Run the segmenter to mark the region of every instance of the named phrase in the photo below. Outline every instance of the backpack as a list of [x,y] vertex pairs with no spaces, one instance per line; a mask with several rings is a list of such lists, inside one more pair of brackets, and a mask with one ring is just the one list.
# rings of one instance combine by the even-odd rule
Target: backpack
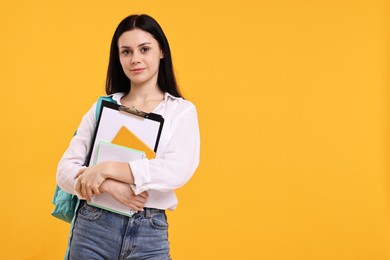
[[[66,222],[71,223],[75,215],[76,211],[78,207],[79,201],[78,197],[76,195],[70,194],[61,189],[57,184],[52,201],[55,207],[51,215],[57,218]],[[116,103],[112,98],[112,96],[103,96],[98,99],[96,106],[96,122],[100,114],[101,105],[102,99],[109,102]],[[77,136],[77,130],[75,134]]]

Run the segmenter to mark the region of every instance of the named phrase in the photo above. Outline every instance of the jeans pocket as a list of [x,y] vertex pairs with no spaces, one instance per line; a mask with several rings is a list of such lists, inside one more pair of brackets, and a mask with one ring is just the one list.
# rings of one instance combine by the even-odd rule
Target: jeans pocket
[[78,217],[88,220],[95,220],[99,218],[102,213],[102,209],[92,206],[87,203],[83,203],[79,210],[78,211]]
[[157,213],[155,214],[154,214],[150,217],[149,222],[150,226],[153,228],[161,230],[167,230],[168,228],[167,218],[165,213]]

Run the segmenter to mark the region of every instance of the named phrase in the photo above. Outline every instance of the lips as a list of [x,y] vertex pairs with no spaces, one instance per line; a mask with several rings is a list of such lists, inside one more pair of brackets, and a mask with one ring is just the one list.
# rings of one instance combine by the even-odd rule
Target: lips
[[145,70],[145,68],[134,68],[136,69],[131,69],[130,71],[135,73],[139,73]]

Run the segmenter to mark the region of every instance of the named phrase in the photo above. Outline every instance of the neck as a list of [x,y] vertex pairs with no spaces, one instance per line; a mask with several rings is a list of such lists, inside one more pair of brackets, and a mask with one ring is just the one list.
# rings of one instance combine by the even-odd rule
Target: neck
[[131,89],[129,93],[124,97],[123,97],[125,101],[136,104],[152,101],[156,101],[158,100],[160,101],[164,99],[164,94],[160,89],[156,83],[154,84],[140,84],[142,85],[133,84],[131,85]]

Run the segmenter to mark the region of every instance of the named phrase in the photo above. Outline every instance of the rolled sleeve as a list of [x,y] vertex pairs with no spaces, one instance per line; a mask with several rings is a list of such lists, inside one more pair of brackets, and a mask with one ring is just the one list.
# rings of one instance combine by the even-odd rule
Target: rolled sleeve
[[146,188],[147,184],[151,182],[148,159],[145,158],[145,159],[133,161],[129,162],[129,165],[132,171],[132,172],[134,179],[134,184],[132,187],[134,191],[137,195],[141,193],[142,192],[147,190]]
[[90,109],[83,117],[75,135],[73,137],[68,148],[67,149],[59,162],[57,169],[56,180],[59,187],[68,193],[80,196],[75,192],[75,181],[76,183],[75,177],[79,171],[83,168],[88,152],[90,148],[96,123],[95,114],[96,106],[96,102]]
[[166,148],[162,153],[158,153],[155,159],[148,160],[146,159],[129,162],[130,167],[134,178],[134,186],[133,190],[137,194],[144,191],[153,190],[165,192],[174,190],[182,186],[191,178],[199,164],[200,144],[200,140],[197,113],[195,106],[191,104],[191,106],[185,108],[173,121],[171,129],[172,132],[167,134],[171,137]]

